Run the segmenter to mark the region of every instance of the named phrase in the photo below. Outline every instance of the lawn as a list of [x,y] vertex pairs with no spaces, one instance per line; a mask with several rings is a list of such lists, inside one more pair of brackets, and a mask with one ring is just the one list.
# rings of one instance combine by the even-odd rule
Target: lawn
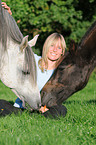
[[[80,91],[69,98],[64,104],[67,108],[68,112],[65,118],[62,117],[58,119],[50,119],[35,113],[31,114],[30,115],[28,111],[24,111],[22,114],[14,115],[14,114],[3,117],[0,118],[0,145],[96,145],[96,75],[94,71],[91,76],[89,81],[86,87],[81,91]],[[11,90],[4,85],[0,82],[0,99],[4,99],[9,101],[12,103],[15,101],[16,97],[11,91]]]

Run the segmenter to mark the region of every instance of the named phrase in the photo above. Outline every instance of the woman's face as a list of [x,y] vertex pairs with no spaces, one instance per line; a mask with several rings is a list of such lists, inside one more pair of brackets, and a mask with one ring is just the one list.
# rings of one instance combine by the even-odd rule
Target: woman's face
[[52,44],[51,45],[48,52],[47,56],[48,60],[52,61],[56,61],[57,60],[61,57],[62,51],[60,39],[59,38],[55,45],[54,43]]

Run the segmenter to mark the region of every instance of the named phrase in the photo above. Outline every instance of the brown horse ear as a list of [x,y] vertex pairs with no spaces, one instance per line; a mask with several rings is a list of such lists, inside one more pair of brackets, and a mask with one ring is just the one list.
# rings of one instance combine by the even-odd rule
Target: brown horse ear
[[23,49],[27,47],[28,43],[28,35],[26,36],[22,39],[21,45],[20,43],[20,49],[22,53],[23,51]]
[[37,35],[33,38],[33,39],[28,42],[28,43],[30,47],[35,46],[36,42],[38,38],[39,34]]

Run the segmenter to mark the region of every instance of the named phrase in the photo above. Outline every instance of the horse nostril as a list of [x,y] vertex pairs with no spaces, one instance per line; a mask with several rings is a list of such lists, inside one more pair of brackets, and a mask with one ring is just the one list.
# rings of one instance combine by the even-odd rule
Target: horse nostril
[[46,92],[44,91],[43,90],[41,95],[42,97],[46,95]]
[[22,70],[22,74],[27,75],[31,74],[29,73],[31,72],[27,71],[26,72]]
[[36,108],[34,109],[39,110],[41,107],[41,103],[38,103]]

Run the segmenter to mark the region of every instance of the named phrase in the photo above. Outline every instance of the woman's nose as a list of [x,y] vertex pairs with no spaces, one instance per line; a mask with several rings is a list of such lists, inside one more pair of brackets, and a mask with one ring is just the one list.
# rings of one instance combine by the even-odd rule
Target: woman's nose
[[57,51],[57,47],[55,46],[54,45],[53,51]]

